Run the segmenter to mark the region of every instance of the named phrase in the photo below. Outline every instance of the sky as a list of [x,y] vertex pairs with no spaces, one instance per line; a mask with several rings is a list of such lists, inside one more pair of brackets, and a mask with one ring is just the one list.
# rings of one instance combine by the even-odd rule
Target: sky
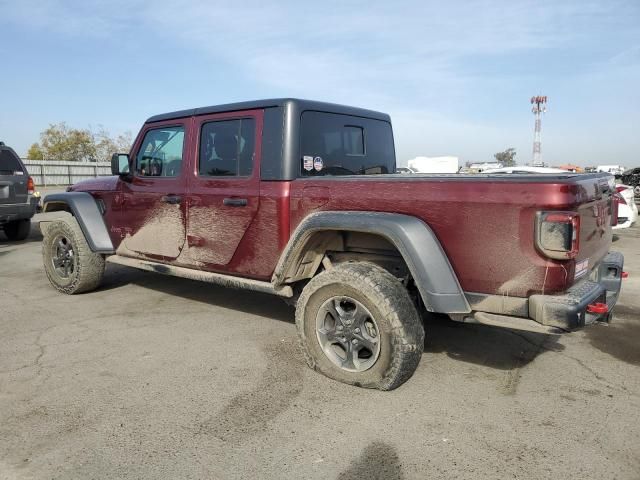
[[514,146],[518,163],[531,162],[534,120],[529,101],[533,95],[546,95],[550,101],[542,123],[542,157],[551,165],[571,162],[581,165],[617,164],[640,167],[640,0],[566,1],[347,1],[256,1],[156,0],[62,1],[0,0],[0,138],[23,156],[47,125],[63,121],[75,129],[103,126],[115,135],[128,130],[135,134],[147,117],[172,110],[263,98],[296,97],[353,105],[391,114],[399,165],[416,156],[456,155],[463,162],[492,161],[494,153]]

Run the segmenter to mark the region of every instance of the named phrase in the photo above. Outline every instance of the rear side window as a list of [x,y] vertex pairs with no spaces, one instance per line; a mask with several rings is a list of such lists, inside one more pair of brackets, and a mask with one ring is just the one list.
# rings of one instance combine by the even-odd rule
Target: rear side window
[[255,149],[255,120],[251,118],[229,120],[215,121],[203,124],[201,131],[199,154],[199,165],[198,170],[200,176],[227,176],[244,177],[252,175]]
[[150,130],[146,133],[136,158],[136,175],[141,176],[166,177],[175,177],[179,175],[182,167],[184,139],[184,129],[181,125]]
[[384,121],[338,114],[312,111],[304,111],[301,118],[301,164],[300,171],[302,176],[337,175],[363,175],[393,173],[395,168],[395,155],[391,125]]
[[11,150],[5,149],[0,149],[0,175],[13,175],[17,174],[20,175],[25,174],[21,163],[18,158]]

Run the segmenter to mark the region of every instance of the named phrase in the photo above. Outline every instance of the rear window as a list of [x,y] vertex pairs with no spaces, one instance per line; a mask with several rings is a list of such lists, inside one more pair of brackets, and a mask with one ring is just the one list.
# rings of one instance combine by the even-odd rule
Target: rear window
[[301,142],[300,175],[305,176],[342,175],[364,175],[394,173],[395,165],[395,155],[391,125],[384,121],[338,114],[312,111],[304,111],[301,118]]
[[5,175],[24,174],[23,168],[18,158],[11,150],[5,149],[0,149],[0,174]]

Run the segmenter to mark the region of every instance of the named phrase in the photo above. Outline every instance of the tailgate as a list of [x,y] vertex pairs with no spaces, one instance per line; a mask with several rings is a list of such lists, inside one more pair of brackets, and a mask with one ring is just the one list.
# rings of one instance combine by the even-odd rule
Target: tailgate
[[18,158],[9,149],[0,149],[0,204],[28,203],[28,175]]
[[28,202],[27,187],[27,178],[24,176],[19,176],[15,175],[11,176],[4,175],[0,175],[0,204],[12,204],[21,203],[23,204]]
[[585,275],[598,264],[608,252],[612,241],[612,220],[614,185],[613,177],[605,177],[593,178],[579,182],[579,187],[583,195],[585,202],[579,205],[577,210],[580,215],[579,253],[576,259],[575,277],[579,278]]

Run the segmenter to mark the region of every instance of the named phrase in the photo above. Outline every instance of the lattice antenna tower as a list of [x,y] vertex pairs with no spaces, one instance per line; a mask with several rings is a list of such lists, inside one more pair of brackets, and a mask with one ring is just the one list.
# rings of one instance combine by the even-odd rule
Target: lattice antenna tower
[[542,114],[547,112],[547,96],[533,96],[530,101],[532,105],[532,111],[535,117],[534,137],[533,146],[533,157],[532,166],[544,166],[541,153],[541,122]]

